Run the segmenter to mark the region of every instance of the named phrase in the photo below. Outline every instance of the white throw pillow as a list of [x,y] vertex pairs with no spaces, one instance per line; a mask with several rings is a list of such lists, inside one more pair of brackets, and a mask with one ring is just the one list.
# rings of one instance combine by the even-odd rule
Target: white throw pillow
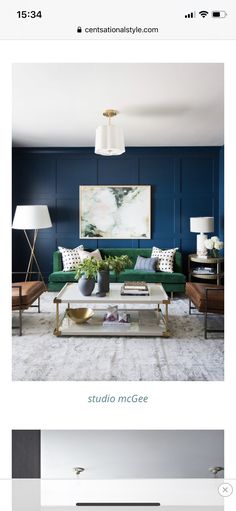
[[102,260],[101,254],[99,249],[97,249],[91,252],[85,251],[86,250],[81,250],[79,251],[81,260],[82,262],[86,259],[88,258],[92,258],[92,257],[96,259],[97,260]]
[[157,260],[156,267],[157,271],[161,271],[171,273],[173,273],[174,259],[175,253],[178,249],[178,248],[163,250],[157,247],[153,247],[151,257],[153,258],[157,258]]
[[70,249],[63,247],[58,246],[58,249],[62,255],[63,269],[63,271],[73,271],[81,261],[80,253],[82,253],[83,249],[83,245],[81,245],[73,249]]

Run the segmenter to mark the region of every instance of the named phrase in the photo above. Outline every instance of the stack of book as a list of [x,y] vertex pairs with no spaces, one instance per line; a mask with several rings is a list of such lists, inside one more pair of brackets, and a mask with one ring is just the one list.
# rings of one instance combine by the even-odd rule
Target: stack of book
[[132,295],[133,296],[148,296],[149,294],[149,290],[146,282],[140,282],[124,282],[124,283],[121,288],[121,295],[126,296]]
[[194,274],[203,274],[210,275],[215,274],[215,269],[212,267],[205,267],[201,266],[203,267],[195,267],[192,272]]

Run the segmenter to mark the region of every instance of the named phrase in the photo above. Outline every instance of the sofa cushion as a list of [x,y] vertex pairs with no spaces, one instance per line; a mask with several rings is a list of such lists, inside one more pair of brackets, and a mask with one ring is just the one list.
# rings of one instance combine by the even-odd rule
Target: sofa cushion
[[90,252],[85,250],[79,250],[79,255],[82,263],[85,259],[90,258],[90,259],[93,258],[97,260],[97,261],[101,261],[102,259],[101,254],[99,249],[97,249],[95,250]]
[[[60,282],[61,283],[72,282],[76,282],[75,277],[75,271],[67,272],[60,271],[56,272],[53,272],[49,277],[49,282],[54,283]],[[110,282],[116,282],[116,277],[114,272],[110,272]]]
[[75,271],[69,271],[67,272],[59,271],[57,272],[52,272],[54,273],[50,274],[49,279],[50,282],[64,282],[62,283],[71,282],[75,282]]
[[138,255],[135,265],[134,270],[143,270],[147,272],[155,272],[156,265],[157,261],[157,258],[150,258],[139,256]]
[[184,284],[186,279],[184,274],[180,273],[156,272],[153,273],[142,270],[127,269],[119,274],[117,278],[117,282],[124,282],[125,280],[136,281],[145,281],[151,283],[180,283]]
[[174,271],[174,259],[175,253],[178,249],[177,248],[165,250],[163,250],[157,247],[153,247],[151,257],[156,258],[157,260],[157,265],[156,267],[157,271],[162,271],[166,272],[171,273]]
[[83,245],[81,245],[73,249],[69,249],[64,247],[59,246],[58,248],[60,253],[61,253],[63,265],[63,271],[67,272],[75,269],[77,265],[81,262],[81,253],[83,249]]

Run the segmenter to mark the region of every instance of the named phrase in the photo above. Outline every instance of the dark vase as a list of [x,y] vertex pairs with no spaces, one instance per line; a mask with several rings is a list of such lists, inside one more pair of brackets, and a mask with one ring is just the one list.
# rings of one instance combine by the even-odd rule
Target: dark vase
[[213,258],[219,258],[219,250],[214,248],[212,251],[212,254]]
[[85,296],[87,296],[91,295],[95,286],[95,279],[93,278],[88,278],[84,276],[83,276],[79,279],[78,283],[79,289],[81,293]]
[[109,291],[109,270],[100,270],[97,274],[97,281],[98,289],[98,293],[108,293]]
[[208,251],[208,257],[211,258],[219,258],[219,250],[217,249],[211,249],[209,250]]

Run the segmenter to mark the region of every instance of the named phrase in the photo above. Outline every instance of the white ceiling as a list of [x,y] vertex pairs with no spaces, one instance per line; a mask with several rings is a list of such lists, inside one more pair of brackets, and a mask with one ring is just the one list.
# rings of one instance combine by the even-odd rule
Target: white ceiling
[[222,145],[224,141],[223,113],[224,109],[224,64],[79,64],[14,64],[13,69],[13,145],[28,147],[81,147],[94,146],[95,127],[105,122],[102,113],[107,107],[119,110],[120,114],[114,121],[124,127],[126,146],[213,146]]
[[224,455],[224,437],[222,431],[201,430],[197,431],[160,431],[142,431],[138,430],[106,431],[99,430],[83,431],[56,431],[50,430],[41,432],[41,475],[43,479],[66,479],[73,478],[73,467],[80,466],[86,469],[80,474],[80,480],[93,479],[119,479],[186,478],[205,478],[212,477],[208,469],[212,466],[222,466]]

